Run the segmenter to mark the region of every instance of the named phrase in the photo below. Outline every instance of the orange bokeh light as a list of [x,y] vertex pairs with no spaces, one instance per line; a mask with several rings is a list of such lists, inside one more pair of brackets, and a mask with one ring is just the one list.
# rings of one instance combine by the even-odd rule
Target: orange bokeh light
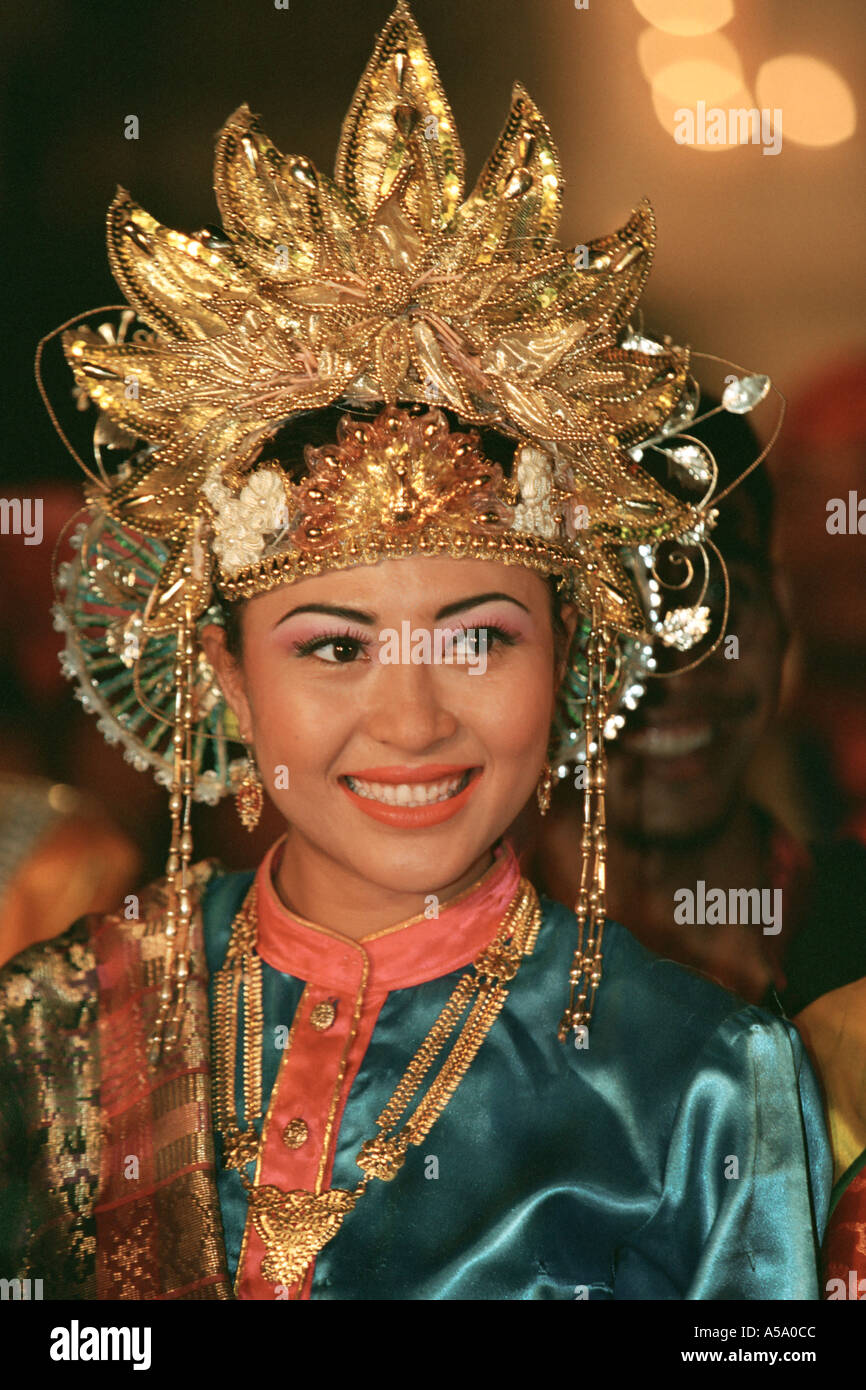
[[756,78],[756,95],[761,106],[782,111],[782,137],[798,144],[815,147],[832,145],[848,139],[855,131],[857,123],[857,107],[851,88],[833,66],[803,53],[779,56],[763,64]]
[[683,37],[694,37],[711,33],[727,24],[735,14],[733,0],[632,0],[635,8],[647,22],[666,33]]
[[[671,95],[654,83],[652,89],[653,106],[658,120],[668,134],[675,137],[681,118],[681,112],[685,109],[693,113],[696,128],[700,125],[696,115],[697,101],[706,101],[709,109],[719,106],[726,112],[743,108],[748,110],[754,106],[753,95],[743,86],[735,86],[729,90],[721,101],[709,100],[702,94],[692,100],[685,101]],[[701,143],[698,137],[694,143],[687,142],[687,147],[703,153],[715,153],[736,148],[739,142],[734,131],[728,131],[735,136],[732,140],[718,143]]]
[[743,84],[741,74],[724,65],[711,60],[699,59],[687,59],[667,66],[658,71],[651,82],[653,92],[668,98],[680,107],[694,107],[699,100],[705,101],[708,106],[730,105],[732,98],[742,91]]
[[638,41],[638,59],[645,78],[651,83],[664,69],[689,62],[708,64],[727,70],[735,76],[737,86],[744,82],[742,63],[735,45],[723,35],[714,33],[697,38],[683,38],[664,33],[649,26],[641,35]]

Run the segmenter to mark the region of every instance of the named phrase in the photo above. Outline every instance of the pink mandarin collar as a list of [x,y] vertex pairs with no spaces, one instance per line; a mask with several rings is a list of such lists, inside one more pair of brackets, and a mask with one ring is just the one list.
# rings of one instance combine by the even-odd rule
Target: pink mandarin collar
[[355,941],[334,930],[319,926],[290,911],[279,899],[272,879],[284,843],[281,838],[268,853],[257,871],[258,932],[257,945],[260,957],[275,969],[339,993],[354,992],[363,980],[371,989],[385,991],[416,985],[443,976],[469,963],[495,936],[507,908],[517,892],[520,879],[519,860],[507,839],[496,846],[494,862],[477,882],[451,901],[441,904],[438,918],[425,918],[423,914]]

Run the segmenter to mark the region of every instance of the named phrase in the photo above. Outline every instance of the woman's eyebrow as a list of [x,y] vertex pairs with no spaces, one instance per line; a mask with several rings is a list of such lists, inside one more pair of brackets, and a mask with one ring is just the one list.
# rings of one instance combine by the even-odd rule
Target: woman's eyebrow
[[341,606],[322,604],[309,604],[294,608],[283,615],[274,626],[278,626],[294,616],[304,613],[317,613],[329,615],[372,626],[375,622],[375,616],[362,610]]
[[[339,605],[319,604],[308,604],[291,609],[279,619],[275,626],[280,625],[296,615],[304,613],[319,613],[371,626],[375,625],[376,621],[375,615],[365,611]],[[472,596],[458,600],[445,606],[435,615],[437,622],[467,608],[496,600],[502,600],[515,604],[528,614],[529,610],[518,599],[505,593],[493,591]]]
[[528,613],[528,608],[512,595],[495,591],[480,594],[451,603],[440,610],[436,615],[437,620],[446,618],[466,608],[476,606],[480,604],[497,600],[503,600],[515,604]]

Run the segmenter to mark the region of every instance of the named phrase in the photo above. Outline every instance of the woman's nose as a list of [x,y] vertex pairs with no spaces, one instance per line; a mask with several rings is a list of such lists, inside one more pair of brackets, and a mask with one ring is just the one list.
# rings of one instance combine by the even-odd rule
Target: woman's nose
[[364,722],[365,731],[375,741],[408,749],[423,750],[450,738],[459,727],[459,720],[446,699],[446,689],[452,682],[442,678],[443,671],[428,663],[401,662],[381,665],[369,689]]

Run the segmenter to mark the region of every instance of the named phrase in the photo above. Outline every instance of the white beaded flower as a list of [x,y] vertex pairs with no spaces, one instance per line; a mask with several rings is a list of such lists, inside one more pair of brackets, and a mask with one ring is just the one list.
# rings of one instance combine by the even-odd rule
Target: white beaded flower
[[711,622],[710,609],[704,605],[688,608],[680,608],[669,611],[661,623],[657,625],[656,630],[665,646],[672,647],[682,652],[687,651],[703,638],[709,630]]
[[281,477],[274,469],[264,469],[254,474],[236,497],[222,481],[219,470],[216,466],[208,475],[201,490],[214,511],[214,531],[213,550],[225,571],[234,572],[260,561],[270,541],[286,527],[288,519],[286,491]]
[[553,508],[553,464],[549,456],[540,450],[531,446],[525,446],[518,452],[516,466],[516,477],[520,490],[521,500],[514,508],[513,530],[525,532],[547,539],[554,539],[557,534],[557,523]]

